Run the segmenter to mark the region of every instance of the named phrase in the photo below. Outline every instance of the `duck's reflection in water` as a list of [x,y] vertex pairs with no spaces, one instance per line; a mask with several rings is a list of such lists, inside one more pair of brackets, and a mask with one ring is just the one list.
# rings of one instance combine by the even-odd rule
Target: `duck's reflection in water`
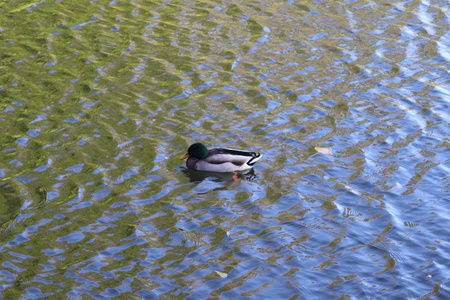
[[255,173],[253,168],[248,170],[232,173],[210,172],[192,170],[185,168],[181,171],[190,179],[190,182],[200,182],[206,179],[216,182],[238,181],[240,180],[255,181],[259,178]]

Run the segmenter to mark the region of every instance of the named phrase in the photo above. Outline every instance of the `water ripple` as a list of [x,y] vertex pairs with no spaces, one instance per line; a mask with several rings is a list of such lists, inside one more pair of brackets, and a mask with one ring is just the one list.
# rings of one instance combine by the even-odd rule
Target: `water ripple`
[[[117,2],[85,4],[41,1],[23,5],[8,3],[2,6],[1,26],[0,119],[2,126],[0,180],[0,290],[4,298],[163,298],[339,298],[416,298],[449,296],[447,269],[449,243],[445,225],[449,218],[448,202],[449,186],[448,132],[449,113],[449,17],[447,3],[436,1],[386,3],[358,2],[334,3],[286,1],[282,3],[248,2]],[[264,154],[252,172],[233,178],[232,174],[204,174],[187,170],[178,158],[196,140],[211,146],[251,149]]]

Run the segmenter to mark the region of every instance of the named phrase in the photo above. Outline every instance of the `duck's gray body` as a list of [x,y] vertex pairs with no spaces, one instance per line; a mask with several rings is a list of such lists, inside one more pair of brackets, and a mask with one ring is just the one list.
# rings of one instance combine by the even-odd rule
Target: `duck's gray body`
[[191,156],[187,159],[186,164],[187,168],[200,171],[223,172],[229,172],[242,171],[251,169],[256,162],[262,157],[260,153],[224,148],[214,148],[208,150],[208,154],[206,158],[200,159]]

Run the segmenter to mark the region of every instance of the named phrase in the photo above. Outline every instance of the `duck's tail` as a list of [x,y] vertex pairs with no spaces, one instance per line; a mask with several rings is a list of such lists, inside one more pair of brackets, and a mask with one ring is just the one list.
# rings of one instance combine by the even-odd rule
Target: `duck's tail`
[[247,160],[247,165],[252,166],[263,156],[259,153],[253,152],[249,152],[252,154],[252,158],[248,161]]

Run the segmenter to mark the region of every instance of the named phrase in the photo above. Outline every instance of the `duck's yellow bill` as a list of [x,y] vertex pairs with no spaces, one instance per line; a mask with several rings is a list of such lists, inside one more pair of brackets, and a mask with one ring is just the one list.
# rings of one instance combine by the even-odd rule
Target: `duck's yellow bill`
[[179,158],[183,160],[188,158],[189,156],[188,152],[187,154],[186,152],[184,155]]

